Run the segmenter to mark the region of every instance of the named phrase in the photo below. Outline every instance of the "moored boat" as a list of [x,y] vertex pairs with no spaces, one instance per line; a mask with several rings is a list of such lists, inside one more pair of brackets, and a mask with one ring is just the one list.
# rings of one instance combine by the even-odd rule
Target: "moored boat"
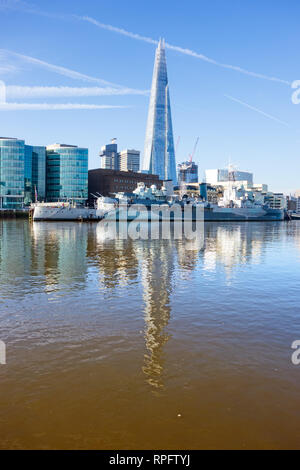
[[52,203],[36,203],[32,205],[33,213],[33,221],[64,221],[99,220],[101,216],[96,209],[87,207],[70,202],[54,202]]

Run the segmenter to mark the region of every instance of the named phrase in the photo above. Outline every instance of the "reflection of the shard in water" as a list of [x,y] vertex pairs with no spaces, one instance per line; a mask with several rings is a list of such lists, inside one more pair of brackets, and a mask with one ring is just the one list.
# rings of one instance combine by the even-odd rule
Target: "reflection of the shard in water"
[[142,246],[140,252],[142,256],[142,282],[144,289],[145,317],[145,335],[146,353],[144,357],[144,362],[143,371],[147,378],[147,382],[155,388],[161,388],[163,384],[162,376],[163,372],[163,348],[170,336],[165,330],[169,322],[171,309],[170,304],[170,297],[172,289],[172,278],[174,267],[174,246],[168,241],[161,242],[157,241],[151,241],[151,243]]
[[[300,246],[300,225],[242,223],[230,224],[205,223],[205,247],[177,239],[137,240],[122,238],[126,232],[127,223],[119,224],[117,235],[103,231],[101,224],[55,223],[47,223],[19,224],[22,234],[19,241],[13,243],[14,222],[0,222],[0,271],[14,278],[14,282],[27,271],[44,276],[46,291],[61,297],[66,290],[74,289],[77,293],[88,281],[88,273],[99,271],[99,283],[105,295],[111,295],[112,289],[129,285],[131,281],[136,281],[141,273],[143,289],[146,351],[143,364],[143,369],[147,382],[156,389],[163,387],[164,357],[164,347],[170,337],[167,328],[171,313],[170,301],[174,284],[188,278],[198,265],[202,272],[215,272],[218,264],[224,266],[228,277],[232,276],[235,267],[241,264],[260,263],[269,243],[276,243],[282,238],[292,236]],[[173,275],[175,268],[178,274]]]
[[[127,236],[128,223],[119,222],[117,226],[113,223],[99,224],[97,228],[97,244],[101,251],[100,261],[102,273],[105,273],[104,279],[105,285],[112,282],[116,285],[116,277],[119,284],[123,274],[128,281],[129,264],[134,262],[135,266],[139,262],[142,278],[144,304],[145,338],[146,352],[144,358],[143,370],[148,382],[153,388],[158,389],[163,388],[163,352],[164,346],[170,337],[166,330],[170,317],[170,297],[172,289],[175,253],[177,247],[181,265],[191,269],[195,267],[198,252],[196,248],[203,247],[196,242],[203,239],[203,234],[195,240],[173,241],[177,231],[174,223],[171,227],[170,234],[171,240],[162,239],[162,230],[157,232],[157,225],[154,230],[147,222],[143,224],[142,231],[144,235],[148,232],[149,239],[143,240],[121,239]],[[158,239],[151,239],[153,232]],[[131,221],[134,226],[131,232],[137,228]],[[107,251],[111,254],[107,257]]]

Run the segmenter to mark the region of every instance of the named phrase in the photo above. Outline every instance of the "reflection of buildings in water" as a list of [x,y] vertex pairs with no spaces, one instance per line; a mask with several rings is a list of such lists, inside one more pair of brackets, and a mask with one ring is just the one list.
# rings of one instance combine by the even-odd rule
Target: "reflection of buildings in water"
[[23,278],[26,272],[30,272],[31,266],[31,252],[30,233],[26,221],[22,220],[18,220],[0,219],[0,276],[5,278],[6,281],[11,278],[16,288],[19,280]]
[[176,244],[178,263],[182,269],[186,270],[187,271],[192,271],[196,269],[198,258],[199,260],[199,253],[203,248],[202,246],[198,246],[197,249],[190,249],[185,241],[178,241]]
[[38,259],[38,264],[41,268],[46,280],[46,291],[53,291],[58,290],[59,285],[67,289],[73,289],[78,288],[86,283],[87,261],[86,257],[87,245],[87,226],[83,224],[64,222],[60,222],[56,223],[52,222],[34,222],[32,225],[32,234],[34,241],[35,250],[34,257]]
[[40,272],[45,276],[46,290],[47,291],[58,284],[58,251],[59,251],[57,230],[53,228],[52,224],[46,224],[43,222],[33,222],[31,226],[34,250],[33,251],[33,257],[35,264],[39,266]]
[[96,237],[97,249],[95,254],[100,270],[101,282],[108,288],[115,288],[119,286],[126,286],[131,281],[135,280],[138,276],[138,261],[136,257],[136,253],[134,247],[134,241],[123,239],[112,233],[105,234],[102,224],[98,224],[96,230]]
[[269,230],[260,222],[260,230],[257,230],[257,226],[253,223],[236,224],[225,226],[206,224],[206,240],[204,254],[204,268],[208,271],[214,271],[218,263],[223,264],[228,275],[232,272],[234,266],[251,262],[256,263],[260,262],[263,252],[263,248],[265,244],[265,230]]
[[197,243],[197,250],[194,243],[187,249],[188,242],[174,239],[173,233],[171,233],[171,240],[160,239],[156,240],[141,240],[121,239],[126,232],[127,223],[117,223],[118,230],[116,234],[114,223],[110,225],[98,224],[96,231],[97,247],[97,262],[100,266],[101,280],[105,287],[114,288],[121,286],[138,277],[139,263],[141,267],[142,283],[144,291],[143,296],[145,304],[145,333],[146,353],[144,359],[143,371],[147,378],[147,383],[156,388],[162,387],[163,363],[163,348],[170,337],[165,330],[170,318],[170,297],[172,289],[172,280],[174,268],[174,258],[176,250],[181,264],[188,270],[195,269],[199,251],[203,247]]
[[174,246],[172,242],[168,241],[152,241],[154,240],[143,243],[140,249],[141,262],[142,266],[142,283],[144,288],[145,316],[145,339],[147,352],[144,357],[144,362],[143,371],[147,378],[147,382],[152,386],[160,389],[163,385],[162,381],[163,367],[163,348],[170,336],[165,330],[169,322],[171,309],[170,304],[170,297],[172,290],[172,280],[174,265]]
[[251,246],[251,251],[252,263],[254,264],[258,264],[261,262],[263,251],[263,241],[261,240],[253,240]]
[[299,250],[300,252],[300,222],[297,220],[293,220],[286,224],[286,234],[287,238],[292,238],[294,243]]
[[298,221],[295,222],[299,224],[298,228],[297,226],[298,230],[295,233],[294,238],[295,236],[295,243],[299,251],[300,251],[300,225]]

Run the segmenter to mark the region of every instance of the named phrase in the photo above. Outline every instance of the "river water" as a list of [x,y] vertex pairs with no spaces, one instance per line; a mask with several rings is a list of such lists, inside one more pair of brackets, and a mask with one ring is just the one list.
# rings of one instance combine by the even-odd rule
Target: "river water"
[[299,222],[205,223],[205,247],[191,250],[181,240],[105,240],[97,223],[29,223],[24,220],[0,220],[0,339],[6,343],[6,365],[0,365],[0,449],[129,449],[300,448],[300,366],[293,365],[291,343],[300,338],[300,226]]

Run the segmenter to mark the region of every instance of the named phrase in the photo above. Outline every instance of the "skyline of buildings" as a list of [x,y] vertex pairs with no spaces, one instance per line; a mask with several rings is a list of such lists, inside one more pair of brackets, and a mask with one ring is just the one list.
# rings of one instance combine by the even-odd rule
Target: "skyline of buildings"
[[[54,144],[46,146],[37,146],[27,145],[23,139],[0,137],[0,209],[19,209],[36,201],[44,201],[51,202],[72,200],[79,203],[91,202],[90,192],[95,193],[99,192],[108,195],[113,192],[126,192],[131,193],[136,187],[138,182],[143,181],[147,185],[155,184],[160,187],[163,183],[159,176],[140,171],[134,171],[134,166],[138,167],[140,151],[126,149],[118,153],[116,142],[102,147],[102,151],[106,152],[105,158],[113,159],[118,156],[119,168],[123,165],[122,169],[102,169],[88,170],[88,149],[68,144]],[[298,212],[300,211],[300,190],[287,197],[282,193],[269,191],[267,184],[253,183],[253,173],[234,169],[211,169],[206,171],[206,182],[213,194],[212,201],[217,198],[218,188],[228,189],[231,182],[237,183],[247,191],[254,194],[258,197],[264,198],[263,202],[268,204],[273,208],[292,208]],[[182,180],[187,192],[201,195],[199,178],[197,176],[197,166],[192,162],[183,162],[179,167],[179,182],[184,174],[185,181]],[[127,168],[132,164],[133,169]],[[93,185],[89,182],[93,178]]]
[[172,180],[175,186],[177,183],[176,166],[174,144],[171,110],[166,60],[164,39],[160,39],[158,46],[156,50],[148,114],[142,170],[150,173],[159,175],[160,179],[165,180]]
[[140,151],[133,149],[125,149],[119,152],[118,151],[117,139],[112,139],[110,144],[107,144],[101,147],[101,150],[99,154],[100,158],[100,168],[104,169],[124,171],[131,171],[138,172],[140,169]]
[[[46,200],[50,202],[71,200],[83,203],[89,199],[89,173],[88,166],[88,149],[74,145],[56,144],[45,146],[34,146],[25,144],[25,140],[15,138],[3,137],[0,141],[0,209],[20,208],[33,202]],[[119,191],[130,192],[139,177],[140,181],[171,182],[175,185],[199,184],[198,165],[191,159],[178,165],[178,177],[177,179],[169,88],[164,40],[160,39],[155,53],[155,57],[146,133],[142,170],[140,170],[140,151],[128,148],[118,152],[117,139],[112,139],[110,143],[101,147],[100,156],[100,169],[113,171],[110,173],[102,173],[101,177],[113,178],[113,185],[100,184],[104,187],[115,188]],[[268,202],[274,206],[283,206],[286,202],[282,193],[269,193],[267,184],[253,184],[253,173],[229,168],[227,169],[209,169],[205,171],[205,182],[212,186],[223,186],[225,190],[231,181],[238,182],[250,191],[268,194]],[[151,178],[143,177],[147,173]],[[95,170],[99,177],[100,173]]]

